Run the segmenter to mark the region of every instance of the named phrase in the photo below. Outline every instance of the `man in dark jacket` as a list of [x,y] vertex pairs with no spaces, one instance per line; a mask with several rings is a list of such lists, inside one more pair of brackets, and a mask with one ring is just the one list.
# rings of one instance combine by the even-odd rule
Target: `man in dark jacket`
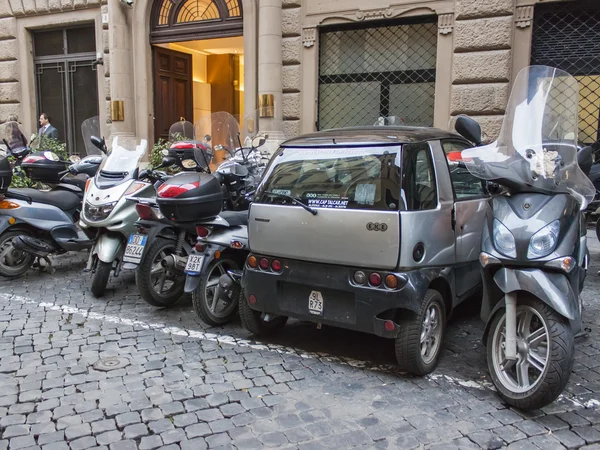
[[41,126],[39,130],[39,137],[45,136],[54,139],[58,140],[59,136],[57,129],[51,125],[51,118],[45,113],[40,114],[39,122]]

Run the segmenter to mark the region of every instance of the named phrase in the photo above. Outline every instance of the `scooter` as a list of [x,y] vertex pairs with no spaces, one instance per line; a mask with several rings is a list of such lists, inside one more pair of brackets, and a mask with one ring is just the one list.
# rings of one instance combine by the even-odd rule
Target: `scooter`
[[134,203],[126,201],[126,196],[134,196],[142,198],[152,198],[155,194],[154,182],[158,181],[152,178],[153,173],[149,171],[139,172],[138,163],[147,150],[147,141],[143,140],[139,143],[116,135],[112,143],[112,150],[108,153],[104,139],[92,138],[94,144],[108,154],[96,176],[88,183],[85,194],[83,211],[79,225],[87,233],[95,235],[95,241],[90,253],[85,271],[92,272],[91,292],[96,298],[103,297],[110,276],[113,271],[115,277],[119,275],[123,265],[123,258],[128,237],[136,230],[135,223],[138,217]]
[[[544,66],[532,66],[522,70],[515,80],[500,135],[495,143],[461,151],[462,161],[471,174],[483,180],[496,182],[503,187],[505,193],[492,197],[492,212],[488,215],[483,232],[480,257],[484,289],[481,316],[485,323],[484,339],[491,378],[500,396],[509,404],[520,409],[538,409],[554,401],[564,389],[569,379],[574,359],[574,338],[582,327],[582,304],[581,295],[589,261],[583,212],[595,196],[594,186],[578,165],[577,154],[578,83],[574,77],[561,70]],[[455,130],[477,145],[480,140],[479,127],[473,120],[463,117]]]

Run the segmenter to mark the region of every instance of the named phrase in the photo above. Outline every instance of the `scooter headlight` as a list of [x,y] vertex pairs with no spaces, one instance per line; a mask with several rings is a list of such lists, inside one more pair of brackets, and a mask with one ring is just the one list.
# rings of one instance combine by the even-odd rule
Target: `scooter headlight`
[[493,227],[493,237],[494,245],[499,252],[508,257],[515,258],[516,256],[516,245],[514,237],[508,228],[498,220],[494,218]]
[[554,251],[557,245],[560,228],[560,224],[559,220],[555,220],[534,234],[530,240],[527,256],[528,259],[535,259],[545,257]]
[[97,206],[92,205],[86,201],[85,205],[84,212],[86,219],[92,222],[99,222],[104,220],[108,218],[117,203],[118,202],[109,203]]

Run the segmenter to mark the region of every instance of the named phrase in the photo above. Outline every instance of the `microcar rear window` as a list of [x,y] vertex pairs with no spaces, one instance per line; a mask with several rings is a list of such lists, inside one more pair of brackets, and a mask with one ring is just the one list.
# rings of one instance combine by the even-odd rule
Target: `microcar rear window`
[[349,148],[313,148],[307,149],[287,148],[272,161],[271,167],[260,190],[258,201],[262,203],[279,204],[291,204],[288,197],[293,197],[312,207],[339,209],[379,210],[384,211],[398,210],[401,202],[400,193],[401,176],[400,161],[400,146]]

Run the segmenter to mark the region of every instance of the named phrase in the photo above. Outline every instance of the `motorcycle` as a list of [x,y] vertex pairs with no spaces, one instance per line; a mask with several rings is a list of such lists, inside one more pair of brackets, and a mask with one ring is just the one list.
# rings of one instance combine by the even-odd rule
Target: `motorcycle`
[[[22,166],[27,166],[35,182],[37,174],[44,179],[51,177],[56,183],[53,190],[43,191],[30,188],[20,188],[8,189],[5,194],[6,200],[0,204],[0,275],[11,278],[20,276],[27,272],[34,263],[49,272],[55,271],[48,257],[51,254],[60,254],[69,251],[76,251],[91,247],[91,240],[78,229],[76,224],[79,219],[83,194],[82,187],[76,185],[86,181],[78,176],[88,177],[100,166],[95,155],[82,159],[73,156],[67,170],[57,171],[65,168],[66,162],[60,161],[54,153],[47,151],[40,156],[32,153],[23,159]],[[45,260],[46,266],[42,267],[39,260]]]
[[[246,116],[244,120],[244,143],[229,160],[220,166],[218,172],[226,176],[228,186],[238,186],[238,192],[232,192],[229,197],[234,205],[244,205],[243,211],[223,211],[215,219],[197,223],[196,229],[198,236],[197,242],[190,256],[185,270],[186,278],[184,292],[192,294],[192,304],[197,315],[206,323],[212,326],[218,326],[230,322],[237,313],[239,292],[239,283],[235,283],[236,275],[242,267],[249,252],[248,239],[248,208],[252,200],[254,192],[259,183],[270,155],[264,153],[260,150],[266,143],[270,135],[259,133],[258,118],[258,110]],[[268,132],[277,139],[270,142],[276,146],[279,140],[284,140],[283,124],[271,121]],[[229,287],[222,289],[221,285]],[[243,184],[243,190],[239,188]]]
[[[487,351],[487,363],[492,380],[499,394],[508,404],[521,409],[541,408],[555,400],[566,386],[572,369],[574,356],[574,336],[582,329],[582,304],[581,295],[589,261],[583,212],[595,196],[594,186],[579,167],[577,159],[578,111],[578,83],[574,77],[561,70],[544,66],[532,66],[522,70],[516,78],[499,137],[494,143],[461,151],[462,162],[473,176],[502,185],[503,193],[493,197],[482,236],[480,258],[484,289],[481,317],[486,324],[483,338]],[[456,130],[473,143],[480,141],[477,123],[464,117]]]
[[152,198],[155,192],[154,184],[157,180],[152,178],[153,173],[148,171],[139,172],[138,163],[147,150],[147,140],[139,142],[123,137],[115,136],[112,143],[112,150],[108,152],[104,139],[92,138],[93,144],[108,154],[96,176],[88,182],[85,194],[83,211],[79,225],[86,233],[95,235],[95,241],[90,253],[85,271],[92,271],[91,293],[97,298],[104,295],[111,272],[117,277],[122,269],[124,253],[128,238],[135,230],[135,222],[139,218],[134,204],[127,201],[126,197],[134,195],[141,198]]
[[[174,305],[184,294],[184,271],[188,258],[196,239],[196,223],[208,212],[204,209],[199,210],[199,215],[190,215],[186,206],[190,203],[198,203],[194,193],[200,185],[208,183],[208,190],[218,189],[219,194],[205,203],[216,202],[216,212],[207,215],[212,218],[221,208],[226,189],[219,182],[218,176],[219,170],[211,176],[209,164],[214,155],[209,143],[213,139],[217,149],[224,149],[232,143],[230,137],[238,135],[238,123],[229,113],[219,112],[203,118],[195,127],[199,130],[208,130],[215,133],[214,140],[210,135],[205,135],[204,141],[196,141],[194,136],[185,136],[186,140],[174,143],[166,154],[182,171],[156,190],[156,198],[151,200],[128,197],[128,199],[137,203],[136,208],[140,219],[136,224],[138,229],[130,237],[125,253],[126,269],[136,269],[136,282],[142,298],[151,305],[161,307]],[[172,128],[190,128],[177,122]]]

